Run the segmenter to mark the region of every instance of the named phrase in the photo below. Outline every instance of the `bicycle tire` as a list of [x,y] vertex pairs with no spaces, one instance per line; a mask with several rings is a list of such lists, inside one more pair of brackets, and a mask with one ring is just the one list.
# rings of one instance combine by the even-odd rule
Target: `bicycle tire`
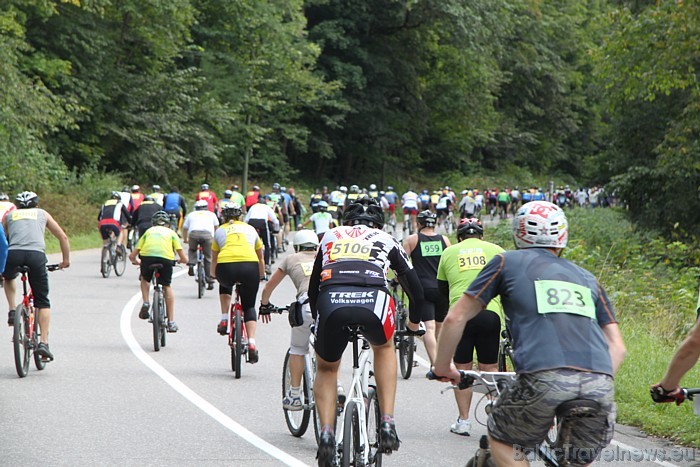
[[356,401],[349,401],[346,407],[343,430],[343,447],[341,461],[341,466],[346,467],[360,465],[358,461],[361,461],[361,443],[359,431],[359,410]]
[[399,345],[400,366],[402,377],[405,379],[409,379],[412,373],[414,354],[414,336],[403,336]]
[[160,303],[158,295],[156,291],[154,291],[152,303],[152,313],[151,318],[152,322],[153,338],[154,351],[160,351],[161,343],[160,339],[161,317]]
[[[308,394],[309,388],[305,370],[302,374],[301,386],[304,397],[304,409],[299,411],[291,411],[283,408],[286,424],[291,434],[296,437],[300,437],[304,435],[307,430],[312,410],[308,405],[309,398]],[[282,397],[285,397],[291,385],[291,374],[289,368],[290,352],[288,350],[285,356],[283,367],[282,392]]]
[[204,267],[201,261],[197,261],[197,270],[196,272],[197,276],[198,294],[198,298],[202,298],[204,294],[206,284],[205,281]]
[[234,322],[234,340],[235,354],[233,354],[234,359],[233,364],[233,368],[235,375],[235,379],[240,379],[241,375],[241,367],[243,351],[242,332],[241,326],[243,325],[241,317],[241,310],[236,310],[233,322]]
[[[490,454],[489,453],[483,464],[484,467],[497,467],[497,466],[494,460],[492,459]],[[474,457],[470,458],[466,465],[466,467],[477,467],[478,465],[478,460],[476,456],[476,454]]]
[[379,430],[381,422],[381,412],[376,387],[371,385],[368,390],[367,399],[367,429],[369,450],[369,465],[372,465],[376,467],[381,467],[383,460],[383,454],[379,449]]
[[[42,359],[42,357],[35,352],[33,352],[33,357],[36,369],[40,371],[45,369],[47,362]],[[39,328],[38,319],[35,319],[34,326],[34,334],[37,342],[41,341],[40,340],[40,332]]]
[[20,378],[26,377],[29,366],[29,359],[31,351],[29,347],[29,338],[27,334],[28,327],[28,310],[22,305],[18,305],[15,311],[13,334],[13,342],[15,366],[17,373]]
[[[114,268],[115,274],[119,277],[123,275],[126,269],[126,265],[127,257],[126,251],[125,250],[120,253],[114,256]],[[118,245],[117,248],[121,248]]]
[[166,339],[167,333],[167,315],[164,302],[164,298],[161,294],[159,297],[160,301],[161,319],[160,336],[161,342],[161,348],[166,346],[167,337]]
[[112,265],[111,260],[109,256],[109,246],[103,246],[101,254],[101,273],[104,278],[108,278],[111,272]]

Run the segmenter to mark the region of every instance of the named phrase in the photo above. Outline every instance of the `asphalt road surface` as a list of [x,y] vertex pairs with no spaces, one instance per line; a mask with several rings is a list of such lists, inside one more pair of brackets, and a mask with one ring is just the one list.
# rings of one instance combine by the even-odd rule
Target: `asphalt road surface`
[[[196,298],[196,284],[183,267],[178,269],[173,284],[176,296],[176,319],[181,331],[168,335],[167,346],[159,352],[153,352],[150,324],[137,318],[140,299],[136,267],[129,265],[123,277],[102,278],[99,272],[99,250],[74,252],[70,269],[50,273],[52,309],[50,344],[56,359],[40,372],[32,366],[27,378],[19,379],[14,368],[10,328],[5,328],[0,353],[0,465],[25,466],[41,465],[82,466],[143,466],[234,465],[249,466],[314,465],[316,449],[312,426],[302,438],[295,438],[288,433],[281,408],[281,377],[283,360],[290,339],[286,315],[275,315],[271,324],[258,324],[257,341],[261,360],[256,365],[244,364],[242,379],[235,380],[230,367],[230,352],[226,339],[214,331],[219,317],[218,292],[209,290],[201,300]],[[409,466],[461,466],[476,452],[479,436],[485,434],[483,405],[475,394],[472,436],[459,436],[448,432],[458,413],[451,393],[439,394],[445,384],[426,380],[427,363],[422,344],[418,344],[420,363],[409,380],[398,380],[396,411],[397,430],[402,442],[400,450],[384,460],[386,465]],[[672,448],[663,441],[649,438],[631,428],[619,427],[609,457],[638,459],[626,449]],[[287,278],[273,294],[272,302],[282,307],[294,298],[294,288]],[[624,460],[616,465],[689,465],[693,462]],[[349,384],[350,358],[344,358],[342,382]]]

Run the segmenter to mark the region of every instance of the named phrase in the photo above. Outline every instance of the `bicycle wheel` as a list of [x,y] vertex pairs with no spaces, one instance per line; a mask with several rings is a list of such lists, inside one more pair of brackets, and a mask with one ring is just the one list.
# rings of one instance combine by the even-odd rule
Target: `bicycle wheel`
[[126,270],[126,266],[127,256],[126,251],[121,249],[121,246],[117,246],[117,252],[114,257],[114,271],[117,276],[122,276]]
[[154,291],[152,303],[152,313],[151,317],[152,323],[153,337],[154,351],[158,352],[160,350],[161,344],[160,334],[161,330],[161,317],[162,311],[160,308],[161,304],[158,295],[157,291]]
[[101,254],[101,273],[104,279],[110,276],[111,270],[111,261],[109,247],[107,246],[103,246]]
[[412,372],[414,356],[414,336],[405,336],[401,338],[399,346],[399,357],[401,374],[404,379],[409,379]]
[[342,467],[357,466],[361,464],[362,458],[362,449],[360,437],[359,414],[359,409],[355,401],[350,401],[347,405],[344,419],[343,436],[343,443],[341,463]]
[[234,334],[234,349],[232,349],[232,360],[233,370],[235,374],[235,378],[238,379],[241,377],[241,364],[243,352],[242,331],[241,327],[242,327],[241,311],[236,309],[235,313],[233,330]]
[[161,319],[160,334],[160,339],[161,347],[166,347],[167,323],[167,316],[165,307],[164,302],[164,298],[162,294],[159,294]]
[[205,288],[205,276],[203,263],[200,261],[198,261],[197,266],[197,278],[198,294],[198,298],[202,298],[204,294]]
[[[296,437],[300,437],[304,435],[308,427],[311,414],[311,409],[308,405],[309,398],[307,396],[309,389],[305,371],[302,375],[301,385],[302,393],[304,398],[303,403],[303,410],[291,411],[283,408],[286,424],[291,434]],[[283,366],[282,395],[284,399],[291,386],[291,375],[289,367],[290,353],[288,349],[285,357]]]
[[379,404],[377,392],[375,386],[369,386],[367,398],[367,428],[369,451],[369,464],[378,467],[382,467],[382,453],[379,449],[379,431],[381,420],[381,410]]
[[[40,356],[35,352],[33,352],[33,357],[36,369],[40,371],[46,368],[46,361],[43,360],[41,356]],[[35,319],[34,324],[34,335],[37,342],[41,341],[40,340],[40,336],[38,320],[39,319]]]
[[22,305],[18,305],[15,311],[13,335],[14,358],[17,374],[21,378],[26,376],[28,371],[30,353],[31,353],[28,333],[29,329],[29,322],[28,310]]

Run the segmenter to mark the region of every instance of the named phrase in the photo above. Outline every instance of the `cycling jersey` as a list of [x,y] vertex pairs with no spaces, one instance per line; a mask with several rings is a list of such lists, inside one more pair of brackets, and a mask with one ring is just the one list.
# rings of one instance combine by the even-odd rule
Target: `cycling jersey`
[[436,210],[447,210],[452,203],[452,201],[449,195],[442,195],[438,200],[438,201],[435,206]]
[[312,272],[316,251],[301,251],[284,258],[278,268],[290,277],[297,291],[296,299],[300,300],[302,296],[306,296],[308,292],[309,278]]
[[183,196],[177,192],[172,192],[167,194],[164,198],[163,204],[163,208],[166,212],[179,214],[182,212],[183,215],[187,213],[186,202]]
[[183,224],[182,228],[189,233],[194,232],[207,232],[214,236],[215,228],[219,226],[219,221],[216,215],[209,211],[205,211],[194,211],[187,215]]
[[463,199],[460,201],[459,208],[460,213],[464,216],[470,216],[475,213],[476,205],[475,199],[467,195],[465,195]]
[[246,208],[250,208],[253,205],[257,203],[260,195],[260,193],[256,191],[251,191],[253,192],[248,192],[246,197],[245,200],[245,204]]
[[0,223],[7,213],[16,209],[16,207],[13,202],[7,201],[0,201]]
[[101,208],[97,218],[98,221],[104,221],[109,220],[114,222],[108,222],[115,225],[123,225],[131,221],[131,218],[126,207],[122,204],[120,200],[111,199],[106,201]]
[[279,229],[279,222],[277,218],[276,213],[266,204],[260,203],[256,203],[249,208],[244,219],[246,223],[247,222],[257,219],[260,220],[264,220],[270,222],[274,225],[276,229]]
[[241,206],[245,206],[246,202],[245,198],[241,193],[237,191],[233,191],[233,193],[231,197],[231,201],[240,205]]
[[157,212],[161,210],[161,206],[153,201],[149,200],[143,202],[133,214],[132,221],[133,225],[137,226],[140,235],[143,235],[146,229],[150,228],[152,224],[151,217]]
[[418,240],[416,246],[412,251],[410,256],[412,264],[425,288],[437,288],[437,280],[436,278],[441,256],[447,247],[445,240],[443,235],[435,235],[429,236],[418,232]]
[[503,191],[498,193],[497,197],[497,201],[501,204],[509,204],[511,201],[511,199],[507,192]]
[[611,358],[601,327],[616,321],[611,305],[602,287],[591,273],[543,248],[534,248],[504,252],[494,257],[484,268],[464,293],[486,304],[499,293],[506,314],[511,324],[512,340],[518,365],[517,373],[529,373],[560,368],[569,368],[613,375]]
[[154,192],[149,195],[148,196],[152,198],[156,203],[162,206],[164,205],[164,200],[165,196],[163,193],[159,192]]
[[216,230],[211,250],[219,252],[216,263],[259,262],[256,252],[263,248],[263,244],[255,229],[251,226],[241,221],[232,221],[223,225]]
[[396,204],[397,198],[398,200],[398,195],[396,192],[392,191],[387,191],[384,196],[385,196],[389,204]]
[[215,212],[216,207],[218,203],[218,200],[215,194],[210,190],[204,190],[199,192],[196,196],[196,201],[203,200],[208,203],[208,211]]
[[313,214],[310,218],[314,225],[314,230],[318,235],[323,234],[328,231],[333,223],[333,217],[330,213],[326,212],[318,212]]
[[418,195],[410,190],[402,195],[402,207],[405,209],[418,209]]
[[38,208],[12,210],[6,217],[7,232],[10,251],[15,250],[28,250],[45,252],[45,247],[44,234],[47,222],[46,212],[42,209]]
[[173,261],[175,258],[174,252],[182,249],[179,237],[174,231],[167,227],[163,226],[152,226],[143,233],[136,246],[139,251],[139,255],[143,257],[155,257],[162,258]]
[[427,194],[420,194],[418,197],[419,201],[421,205],[421,209],[425,210],[429,208],[430,202],[430,196]]
[[139,207],[144,200],[146,196],[142,193],[138,192],[133,192],[131,195],[131,199],[130,212],[132,213],[139,208]]

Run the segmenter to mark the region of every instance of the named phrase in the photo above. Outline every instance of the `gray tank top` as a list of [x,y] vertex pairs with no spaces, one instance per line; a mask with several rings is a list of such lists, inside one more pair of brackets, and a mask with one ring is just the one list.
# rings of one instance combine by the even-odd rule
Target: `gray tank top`
[[8,213],[7,218],[9,245],[9,250],[25,250],[45,252],[45,247],[44,234],[47,222],[45,210],[37,208],[30,208],[28,209],[17,209]]

